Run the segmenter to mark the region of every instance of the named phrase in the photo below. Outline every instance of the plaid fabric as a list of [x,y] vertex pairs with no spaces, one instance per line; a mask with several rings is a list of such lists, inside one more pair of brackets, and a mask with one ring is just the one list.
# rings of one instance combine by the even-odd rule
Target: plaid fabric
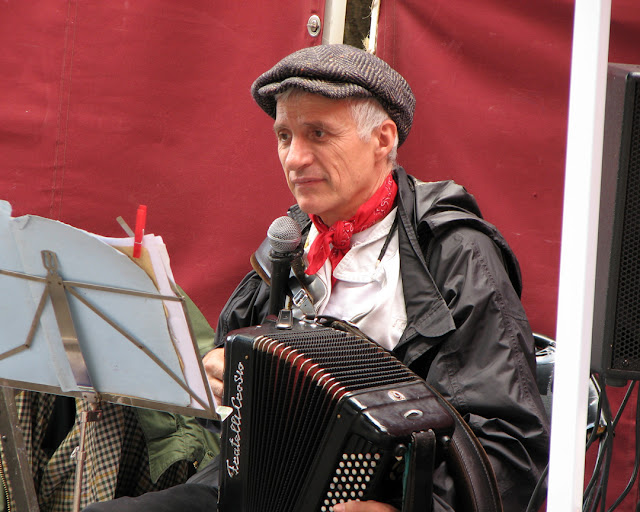
[[[154,490],[160,490],[187,481],[189,464],[181,460],[165,472],[156,484],[152,483],[149,474],[148,456],[144,437],[136,419],[135,412],[130,408],[108,403],[101,403],[102,417],[98,421],[89,423],[86,430],[85,449],[87,455],[82,479],[81,508],[98,501],[103,501],[126,495],[135,496]],[[76,423],[51,458],[42,447],[54,407],[55,396],[31,392],[22,392],[16,398],[16,403],[41,512],[66,512],[72,510],[74,493],[76,462],[72,455],[80,440],[80,415],[89,408],[85,400],[76,400]]]
[[379,101],[396,125],[398,130],[399,146],[404,142],[411,128],[415,106],[415,97],[409,85],[404,78],[384,61],[370,53],[349,45],[336,44],[309,47],[290,54],[256,79],[251,88],[251,93],[257,103],[266,113],[275,119],[276,111],[275,95],[293,87],[334,99],[342,99],[352,97],[372,97]]
[[[47,457],[45,452],[42,448],[42,441],[45,435],[48,421],[45,423],[23,415],[23,411],[28,410],[37,409],[41,411],[41,416],[48,419],[52,416],[55,399],[52,395],[39,395],[34,393],[29,397],[25,391],[17,395],[15,399],[16,407],[18,411],[19,420],[25,444],[27,458],[32,470],[32,474],[35,476],[39,470],[46,462]],[[13,496],[12,487],[12,483],[3,469],[3,485],[4,485],[9,497]],[[3,452],[2,455],[2,462],[3,468],[8,466]],[[12,500],[10,510],[16,510],[16,504]],[[32,446],[39,447],[39,449],[31,449]]]

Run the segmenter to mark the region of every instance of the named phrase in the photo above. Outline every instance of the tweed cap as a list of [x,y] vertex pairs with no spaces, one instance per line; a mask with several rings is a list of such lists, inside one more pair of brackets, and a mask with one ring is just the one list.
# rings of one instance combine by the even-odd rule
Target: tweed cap
[[276,95],[292,87],[333,99],[342,99],[350,97],[375,98],[387,112],[398,128],[399,145],[403,143],[411,128],[415,106],[415,98],[406,80],[385,62],[372,54],[349,45],[336,44],[309,47],[298,51],[284,58],[272,68],[258,77],[251,87],[251,92],[258,105],[274,119],[276,115]]

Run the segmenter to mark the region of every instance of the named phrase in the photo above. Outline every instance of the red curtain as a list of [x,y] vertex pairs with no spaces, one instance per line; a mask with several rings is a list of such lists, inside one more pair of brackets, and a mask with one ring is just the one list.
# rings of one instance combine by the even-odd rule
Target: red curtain
[[[380,35],[377,52],[408,79],[417,97],[416,121],[412,133],[399,153],[399,160],[409,171],[425,180],[452,179],[464,185],[478,200],[486,218],[498,226],[518,255],[524,279],[523,301],[534,331],[554,337],[555,333],[571,54],[573,19],[573,1],[513,2],[509,0],[485,0],[471,4],[466,2],[405,0],[384,0],[381,4]],[[632,0],[613,0],[609,61],[640,64],[640,4]],[[617,427],[607,501],[608,508],[622,490],[632,472],[635,441],[635,406],[630,404]],[[632,512],[638,497],[637,485],[617,510]],[[614,413],[622,398],[622,390],[609,388]],[[586,480],[590,477],[595,455],[591,449],[587,455]]]
[[324,12],[323,0],[298,1],[276,8],[267,2],[232,2],[149,0],[111,2],[42,0],[35,2],[0,2],[0,198],[12,203],[14,216],[33,213],[113,237],[124,234],[114,219],[120,215],[133,225],[138,204],[148,205],[147,230],[164,237],[176,277],[215,325],[218,312],[239,279],[249,269],[249,254],[264,236],[272,219],[280,215],[292,201],[278,164],[270,119],[256,107],[248,91],[252,81],[286,54],[321,41],[308,35],[307,18]]

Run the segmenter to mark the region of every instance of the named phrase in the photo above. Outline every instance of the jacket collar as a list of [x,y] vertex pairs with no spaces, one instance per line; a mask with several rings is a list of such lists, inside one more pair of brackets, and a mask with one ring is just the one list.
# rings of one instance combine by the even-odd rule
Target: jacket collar
[[[456,329],[453,318],[428,269],[417,236],[416,229],[420,221],[420,212],[427,212],[441,194],[421,195],[419,206],[416,202],[416,181],[407,175],[404,169],[399,167],[394,170],[394,177],[398,185],[397,206],[400,261],[400,269],[403,285],[405,304],[407,315],[407,328],[401,337],[398,346],[418,335],[428,338],[438,338]],[[288,215],[300,224],[305,237],[310,225],[310,218],[295,205],[289,209]]]
[[[418,215],[415,190],[416,182],[401,168],[396,168],[394,173],[398,186],[397,204],[398,208],[397,214],[399,219],[398,229],[401,272],[407,316],[407,327],[400,340],[399,345],[418,334],[428,338],[436,338],[442,336],[455,329],[454,320],[429,271],[426,263],[417,237]],[[421,205],[420,210],[427,211],[429,205]]]

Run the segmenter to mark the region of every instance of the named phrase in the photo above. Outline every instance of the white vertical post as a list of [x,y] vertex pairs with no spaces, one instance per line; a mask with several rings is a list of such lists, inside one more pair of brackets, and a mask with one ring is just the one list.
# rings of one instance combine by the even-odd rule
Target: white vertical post
[[322,44],[330,44],[343,43],[344,36],[347,0],[326,0],[325,2],[324,21]]
[[371,19],[369,35],[368,47],[366,48],[370,53],[375,54],[377,49],[378,25],[379,21],[380,4],[381,0],[373,0],[371,6]]
[[575,5],[564,198],[557,324],[557,342],[552,416],[550,469],[547,508],[548,512],[577,512],[582,509],[589,368],[590,360],[600,184],[610,20],[611,12],[611,0],[576,0]]

